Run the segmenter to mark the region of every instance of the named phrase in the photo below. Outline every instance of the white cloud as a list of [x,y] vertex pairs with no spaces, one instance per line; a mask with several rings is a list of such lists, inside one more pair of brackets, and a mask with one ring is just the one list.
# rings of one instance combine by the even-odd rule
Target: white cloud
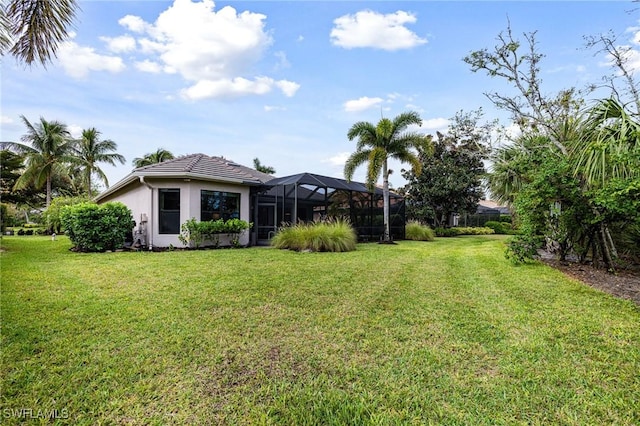
[[[216,12],[213,0],[192,1],[188,0],[175,0],[171,6],[160,14],[154,23],[149,23],[136,16],[129,15],[118,21],[122,26],[141,35],[137,41],[141,53],[147,56],[146,61],[137,61],[137,69],[148,72],[177,73],[192,85],[182,91],[182,96],[192,100],[266,94],[276,87],[286,96],[294,96],[300,85],[286,80],[276,81],[269,77],[249,75],[273,41],[269,32],[265,30],[265,15],[247,11],[239,13],[229,5]],[[287,68],[289,64],[283,52],[276,52],[279,68]]]
[[[640,45],[640,26],[636,26],[634,27],[630,27],[626,29],[626,33],[627,32],[632,34],[631,41],[632,43],[636,45]],[[638,22],[640,23],[640,19]]]
[[274,87],[278,88],[288,97],[293,96],[300,86],[296,83],[290,82],[285,80],[277,81],[268,77],[258,77],[252,80],[241,77],[236,77],[231,79],[203,80],[199,80],[197,83],[182,91],[182,97],[194,101],[211,98],[235,98],[248,95],[263,95],[271,92]]
[[265,112],[278,111],[284,111],[287,109],[284,107],[269,105],[265,105],[264,108]]
[[274,80],[266,77],[259,77],[254,80],[250,80],[241,77],[237,77],[232,79],[204,80],[200,80],[194,85],[182,91],[182,96],[187,99],[192,100],[200,100],[210,98],[233,98],[251,94],[258,95],[263,95],[270,92],[274,84]]
[[78,125],[73,124],[68,126],[67,125],[67,129],[70,133],[72,138],[77,139],[81,137],[82,135],[83,129],[82,127]]
[[282,51],[274,52],[274,56],[279,60],[275,68],[279,70],[282,69],[290,68],[291,65],[288,60],[286,56],[286,53]]
[[406,49],[427,43],[426,39],[418,37],[415,33],[406,28],[405,25],[417,22],[416,15],[402,11],[384,15],[370,10],[359,11],[354,15],[345,15],[334,20],[334,27],[331,31],[330,36],[331,42],[335,45],[349,49],[367,47],[393,51],[393,50]]
[[151,61],[147,59],[143,60],[145,61],[136,62],[135,64],[135,68],[140,71],[142,72],[155,73],[159,73],[162,71],[162,67],[159,63]]
[[121,57],[115,56],[107,56],[96,53],[94,48],[81,46],[72,41],[76,34],[71,34],[69,40],[61,44],[57,54],[59,62],[66,72],[66,73],[75,78],[83,78],[87,76],[90,71],[106,71],[114,73],[121,72],[126,68]]
[[14,123],[14,120],[10,117],[9,116],[1,115],[0,118],[0,124],[7,125],[5,124],[10,124]]
[[100,39],[106,43],[109,50],[115,53],[122,53],[134,51],[136,48],[136,42],[134,38],[128,35],[125,35],[113,38],[109,37],[100,37]]
[[275,84],[283,93],[286,97],[293,97],[297,91],[300,87],[301,86],[297,83],[285,80],[281,80],[276,82],[275,83]]
[[433,119],[423,120],[421,128],[434,131],[439,130],[446,130],[449,125],[449,120],[445,118],[431,118]]
[[323,163],[327,163],[333,166],[344,166],[344,165],[351,154],[352,153],[346,152],[340,152],[333,156],[326,159],[322,160]]
[[164,44],[150,40],[147,38],[142,38],[137,41],[143,54],[154,54],[161,53],[167,50],[166,46]]
[[118,22],[119,24],[127,29],[136,33],[143,33],[149,29],[149,25],[141,18],[137,16],[129,15],[124,16],[126,17],[121,18]]
[[[625,62],[626,69],[632,74],[636,74],[640,73],[640,50],[633,49],[630,45],[624,45],[622,46],[616,46],[621,56]],[[616,66],[616,60],[611,54],[607,54],[605,62],[600,63],[601,66],[607,66],[616,68],[616,75],[622,75],[622,71],[618,70]]]
[[358,112],[377,107],[383,103],[383,99],[378,97],[370,98],[365,96],[355,100],[349,100],[344,103],[344,110],[347,112]]

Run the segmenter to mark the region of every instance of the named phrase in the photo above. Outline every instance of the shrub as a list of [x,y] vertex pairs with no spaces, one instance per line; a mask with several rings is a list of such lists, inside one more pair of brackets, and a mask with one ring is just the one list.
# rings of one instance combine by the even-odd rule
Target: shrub
[[493,229],[496,234],[511,234],[512,232],[511,224],[510,223],[494,221],[488,221],[485,223],[485,227],[489,227],[489,228]]
[[405,229],[405,238],[410,240],[421,241],[433,241],[435,237],[434,231],[428,226],[424,225],[417,221],[411,221],[406,224]]
[[43,219],[47,229],[51,232],[60,233],[62,227],[60,217],[61,211],[63,207],[90,201],[85,197],[57,197],[52,200],[50,205],[43,213]]
[[512,224],[513,222],[512,220],[512,216],[508,214],[501,214],[499,218],[499,220],[500,222]]
[[2,203],[0,203],[0,234],[4,234],[6,229],[7,223],[7,217],[8,209],[6,204]]
[[282,227],[270,242],[275,248],[288,249],[302,251],[306,250],[320,252],[341,252],[352,251],[356,249],[357,237],[356,233],[348,221],[340,219],[319,222],[305,223]]
[[73,244],[75,250],[85,252],[102,252],[108,250],[115,250],[124,246],[125,239],[135,225],[131,212],[124,204],[117,202],[112,202],[101,205],[86,202],[69,206],[64,206],[61,210],[60,217],[61,225]]
[[437,237],[454,237],[459,235],[457,228],[448,228],[438,227],[434,230]]

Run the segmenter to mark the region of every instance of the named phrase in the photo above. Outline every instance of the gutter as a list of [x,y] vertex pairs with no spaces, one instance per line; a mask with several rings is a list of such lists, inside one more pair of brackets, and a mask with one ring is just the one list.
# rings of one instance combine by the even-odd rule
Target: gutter
[[155,218],[154,213],[154,190],[155,188],[145,181],[145,176],[141,175],[139,178],[139,182],[143,185],[150,189],[151,193],[151,202],[149,222],[150,222],[151,226],[149,226],[150,230],[148,230],[150,235],[149,236],[148,247],[149,245],[149,250],[153,250],[153,237],[154,233],[153,230],[153,226]]

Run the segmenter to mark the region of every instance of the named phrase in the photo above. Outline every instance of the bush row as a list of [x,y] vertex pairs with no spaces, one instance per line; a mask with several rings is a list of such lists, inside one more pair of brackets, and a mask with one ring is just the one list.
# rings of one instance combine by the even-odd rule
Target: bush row
[[84,252],[102,252],[108,250],[114,251],[124,246],[125,240],[135,225],[131,211],[123,204],[119,202],[112,202],[99,205],[89,202],[62,207],[60,213],[60,221],[62,228],[69,237],[73,245],[73,250]]
[[241,234],[252,226],[252,224],[243,220],[234,218],[234,219],[225,220],[221,219],[209,221],[197,221],[194,217],[181,225],[181,232],[178,238],[183,245],[195,248],[200,248],[204,242],[209,241],[215,247],[219,247],[219,235],[226,234],[231,237],[230,244],[235,247],[238,247]]
[[494,230],[488,227],[465,227],[443,228],[440,227],[435,229],[436,236],[441,237],[453,237],[463,235],[486,235],[493,234],[496,232]]
[[271,243],[275,248],[303,251],[326,252],[341,252],[352,251],[356,249],[357,239],[357,234],[348,221],[340,219],[334,219],[326,221],[296,224],[296,225],[282,227],[272,239]]

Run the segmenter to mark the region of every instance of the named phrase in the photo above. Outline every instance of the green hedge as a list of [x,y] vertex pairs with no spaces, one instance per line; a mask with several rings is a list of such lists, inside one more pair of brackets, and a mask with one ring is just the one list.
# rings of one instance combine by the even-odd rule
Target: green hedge
[[127,236],[132,230],[135,225],[131,212],[124,204],[117,202],[112,202],[101,205],[87,202],[74,205],[61,207],[60,220],[62,227],[71,240],[74,250],[85,252],[103,252],[107,250],[115,250],[123,247]]
[[441,237],[452,237],[464,235],[487,235],[496,233],[494,230],[488,227],[456,227],[452,228],[436,228],[435,230],[436,236]]

